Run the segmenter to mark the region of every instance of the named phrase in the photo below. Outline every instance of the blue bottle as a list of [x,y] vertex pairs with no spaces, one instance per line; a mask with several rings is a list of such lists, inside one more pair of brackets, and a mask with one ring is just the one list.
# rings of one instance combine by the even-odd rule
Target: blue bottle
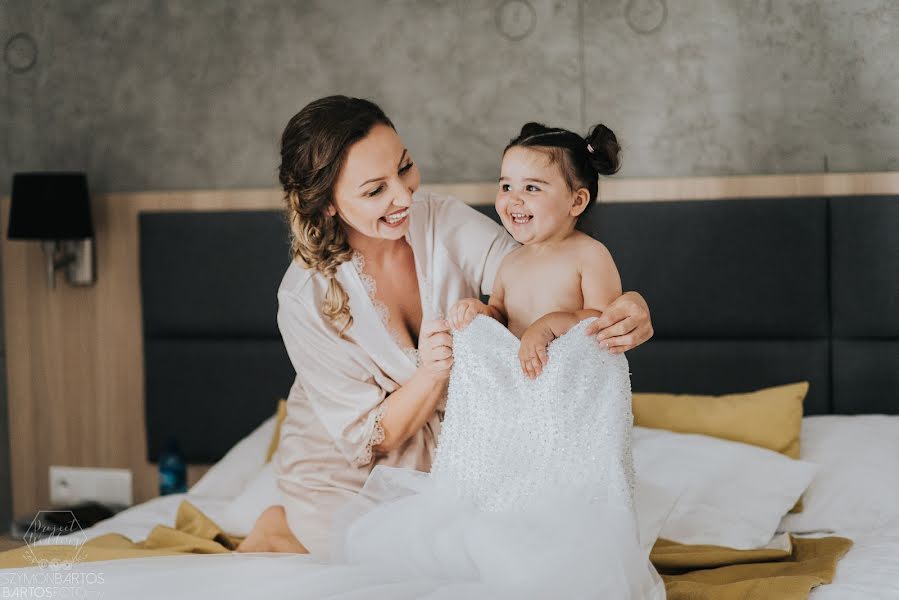
[[186,466],[181,454],[177,440],[173,437],[169,437],[165,451],[159,456],[159,475],[160,495],[164,495],[176,493],[183,493],[187,491],[186,470]]

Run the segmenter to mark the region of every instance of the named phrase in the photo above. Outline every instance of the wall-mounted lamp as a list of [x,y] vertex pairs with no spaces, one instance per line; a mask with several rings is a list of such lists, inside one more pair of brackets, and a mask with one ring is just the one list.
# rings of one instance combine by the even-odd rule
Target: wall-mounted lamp
[[40,240],[46,257],[48,285],[55,288],[55,271],[64,267],[67,279],[71,285],[92,285],[95,280],[94,257],[94,236],[86,176],[82,173],[16,173],[13,177],[8,240]]

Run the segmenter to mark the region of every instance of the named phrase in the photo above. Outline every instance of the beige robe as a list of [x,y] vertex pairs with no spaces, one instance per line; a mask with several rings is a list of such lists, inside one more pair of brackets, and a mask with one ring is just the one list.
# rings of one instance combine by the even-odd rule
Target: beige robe
[[[339,265],[337,278],[349,296],[354,323],[343,340],[320,310],[329,284],[323,275],[293,263],[288,267],[278,291],[278,325],[297,376],[288,397],[287,414],[273,463],[291,531],[312,553],[329,552],[331,515],[358,491],[376,463],[429,471],[441,423],[445,399],[423,428],[400,447],[385,455],[372,455],[371,447],[381,440],[380,418],[386,397],[410,379],[417,367],[415,349],[403,349],[387,324],[386,310],[372,299],[373,280],[364,273],[364,263],[357,258]],[[406,238],[413,249],[422,305],[423,321],[442,318],[457,300],[489,293],[502,258],[519,245],[500,226],[458,200],[424,192],[415,193]]]

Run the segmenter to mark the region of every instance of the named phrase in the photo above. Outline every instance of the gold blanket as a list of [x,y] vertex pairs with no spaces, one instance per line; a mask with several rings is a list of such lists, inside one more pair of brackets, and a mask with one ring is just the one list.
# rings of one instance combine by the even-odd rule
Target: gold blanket
[[[852,541],[843,537],[801,538],[790,536],[786,546],[752,550],[736,550],[717,546],[685,545],[661,539],[653,547],[650,558],[664,580],[669,600],[798,600],[807,598],[812,588],[832,581],[837,562],[851,547]],[[56,545],[26,547],[0,552],[0,569],[28,567],[55,560],[84,562],[166,555],[224,553],[232,552],[242,538],[230,536],[186,499],[179,507],[174,528],[157,525],[142,542],[134,542],[121,534],[108,534],[92,538],[79,547]]]

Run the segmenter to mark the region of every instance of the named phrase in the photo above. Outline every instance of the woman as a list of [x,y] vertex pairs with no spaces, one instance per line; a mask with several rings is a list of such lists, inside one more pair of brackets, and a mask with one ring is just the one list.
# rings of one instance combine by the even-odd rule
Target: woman
[[[280,181],[286,194],[294,258],[279,287],[278,325],[297,375],[288,399],[288,410],[274,464],[284,504],[268,508],[237,551],[311,552],[328,554],[332,513],[358,494],[375,464],[429,470],[441,426],[447,385],[453,361],[452,338],[445,314],[458,299],[490,293],[500,260],[518,245],[499,225],[459,201],[417,191],[421,176],[388,117],[370,101],[333,95],[310,103],[291,119],[282,135]],[[625,292],[586,331],[616,354],[645,342],[653,334],[648,309],[638,292]]]

